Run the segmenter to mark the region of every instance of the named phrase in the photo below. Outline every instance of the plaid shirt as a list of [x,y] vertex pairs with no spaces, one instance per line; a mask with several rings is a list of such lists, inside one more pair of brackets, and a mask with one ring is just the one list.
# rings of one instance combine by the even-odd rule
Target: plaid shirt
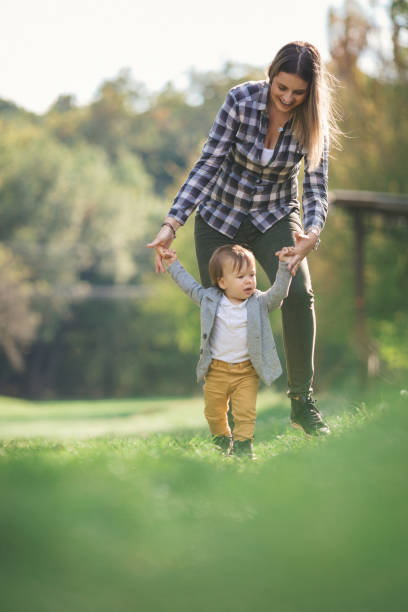
[[201,217],[213,228],[232,239],[247,214],[254,226],[262,232],[268,230],[273,224],[293,210],[299,210],[297,179],[302,158],[305,157],[305,172],[303,186],[303,222],[305,230],[315,227],[322,230],[327,214],[327,176],[328,162],[327,147],[319,166],[312,172],[307,171],[307,154],[295,139],[290,130],[290,120],[286,123],[275,146],[273,157],[267,165],[260,162],[269,123],[267,108],[269,85],[267,81],[243,83],[231,89],[218,113],[200,157],[177,195],[169,212],[180,224],[184,224],[197,205]]

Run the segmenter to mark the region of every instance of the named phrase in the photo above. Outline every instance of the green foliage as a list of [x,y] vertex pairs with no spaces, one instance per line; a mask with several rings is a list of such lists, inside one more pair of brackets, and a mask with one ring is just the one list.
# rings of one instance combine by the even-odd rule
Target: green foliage
[[31,301],[33,290],[29,277],[28,271],[11,251],[0,244],[0,345],[12,367],[22,371],[24,363],[23,358],[24,350],[34,338],[38,321],[38,317],[31,308]]
[[389,372],[408,372],[408,316],[406,312],[398,312],[389,320],[375,320],[371,322],[371,325],[378,343],[379,354],[386,367]]
[[[166,321],[166,332],[162,337],[163,347],[167,346],[167,351],[172,346],[176,346],[183,352],[187,352],[196,355],[200,342],[200,315],[199,308],[184,294],[167,273],[163,276],[154,275],[152,271],[148,271],[144,278],[145,284],[152,287],[152,295],[145,305],[145,312],[153,313],[156,318],[164,317]],[[190,219],[185,227],[178,233],[177,241],[171,246],[176,249],[180,261],[189,272],[200,282],[199,274],[195,256],[193,232],[194,228],[194,219]]]
[[150,183],[137,159],[124,152],[119,155],[115,166],[111,167],[102,151],[80,144],[73,150],[59,143],[38,127],[28,124],[21,126],[10,121],[3,125],[3,136],[0,150],[1,208],[0,218],[3,240],[7,240],[29,263],[40,279],[50,283],[68,284],[76,280],[80,272],[92,270],[93,276],[106,277],[122,281],[129,279],[136,271],[131,249],[145,233],[147,218],[157,206],[157,201],[151,194]]
[[397,82],[385,82],[360,73],[358,84],[344,82],[340,91],[339,101],[344,114],[342,126],[346,136],[343,140],[343,151],[335,154],[336,159],[331,165],[330,179],[332,187],[339,188],[360,189],[379,192],[408,193],[408,179],[405,166],[404,157],[408,135],[408,120],[405,113],[401,113],[401,104],[408,91],[408,86]]
[[[150,181],[138,159],[126,151],[119,152],[115,164],[111,165],[103,151],[82,143],[72,148],[60,143],[39,126],[27,121],[3,120],[0,150],[0,217],[1,225],[0,236],[15,260],[25,267],[27,279],[19,281],[13,296],[30,295],[20,301],[20,308],[7,309],[7,296],[3,298],[2,326],[9,331],[0,337],[7,356],[14,368],[23,362],[16,346],[20,338],[27,346],[34,338],[34,319],[41,324],[37,326],[37,343],[27,357],[26,371],[31,373],[25,383],[27,393],[33,392],[33,384],[28,381],[38,379],[34,387],[45,394],[51,383],[44,383],[43,375],[56,377],[56,365],[62,361],[54,356],[63,352],[65,330],[72,324],[73,311],[67,297],[87,292],[89,284],[118,284],[131,281],[140,275],[140,266],[146,256],[144,247],[141,243],[148,230],[149,218],[161,205],[153,194]],[[0,283],[5,287],[9,286],[13,268],[3,266]],[[102,347],[92,346],[92,354],[99,351]],[[91,354],[87,353],[85,363],[90,363]],[[4,362],[3,375],[7,373],[8,365]],[[37,370],[41,362],[45,371]],[[103,330],[104,322],[103,317],[99,322]],[[137,256],[142,250],[140,265]],[[25,311],[25,322],[20,321]],[[49,357],[45,358],[47,344]]]
[[315,305],[317,322],[316,381],[317,388],[329,388],[339,385],[339,380],[352,378],[355,365],[356,355],[354,319],[354,277],[353,254],[353,236],[349,218],[341,210],[331,210],[327,225],[322,236],[322,241],[318,251],[308,257],[315,294]]

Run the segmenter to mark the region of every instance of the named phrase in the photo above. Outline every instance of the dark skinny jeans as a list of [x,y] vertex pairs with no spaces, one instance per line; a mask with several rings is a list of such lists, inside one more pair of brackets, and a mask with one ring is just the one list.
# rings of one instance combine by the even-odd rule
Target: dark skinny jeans
[[[288,379],[288,396],[312,393],[314,366],[315,327],[314,298],[307,262],[304,258],[290,286],[288,297],[284,301],[281,309],[282,315],[283,337],[285,350]],[[195,239],[196,253],[202,286],[207,287],[211,285],[208,268],[210,257],[216,248],[225,244],[240,244],[253,252],[256,259],[265,271],[271,284],[274,282],[279,262],[274,253],[285,246],[295,245],[294,233],[302,228],[299,215],[295,210],[280,220],[264,233],[260,232],[247,217],[232,240],[212,228],[197,214],[195,220]]]

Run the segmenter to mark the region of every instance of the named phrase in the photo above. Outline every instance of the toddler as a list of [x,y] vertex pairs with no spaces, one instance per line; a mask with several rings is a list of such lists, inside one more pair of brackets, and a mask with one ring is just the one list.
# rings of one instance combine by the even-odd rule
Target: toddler
[[[204,289],[181,265],[174,250],[162,248],[161,254],[168,271],[178,285],[201,309],[201,340],[200,357],[197,367],[197,381],[204,380],[205,415],[216,447],[231,455],[244,455],[254,458],[253,442],[256,414],[256,399],[260,378],[269,386],[282,372],[269,321],[269,311],[279,307],[287,296],[292,276],[288,269],[287,260],[293,253],[293,247],[285,247],[276,253],[280,261],[274,285],[265,292],[257,291],[255,259],[251,252],[239,245],[223,245],[215,250],[209,262],[209,269],[212,287]],[[234,421],[233,433],[230,428],[227,416],[229,400]]]

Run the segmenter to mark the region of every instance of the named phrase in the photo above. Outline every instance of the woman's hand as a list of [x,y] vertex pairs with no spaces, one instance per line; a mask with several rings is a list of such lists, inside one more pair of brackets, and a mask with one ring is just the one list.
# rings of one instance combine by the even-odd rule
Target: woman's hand
[[[290,256],[285,259],[288,263],[288,268],[292,275],[295,276],[300,264],[303,259],[314,247],[319,237],[314,233],[306,234],[302,231],[298,231],[294,234],[296,243],[294,248],[292,247]],[[278,251],[275,255],[279,255],[282,251]]]
[[161,253],[162,249],[168,249],[172,243],[175,237],[175,231],[181,225],[173,219],[166,218],[165,223],[168,223],[174,228],[174,233],[168,225],[163,225],[158,233],[152,242],[146,245],[148,248],[152,248],[156,250],[155,257],[155,269],[156,273],[165,273],[165,268],[162,261],[162,257]]

